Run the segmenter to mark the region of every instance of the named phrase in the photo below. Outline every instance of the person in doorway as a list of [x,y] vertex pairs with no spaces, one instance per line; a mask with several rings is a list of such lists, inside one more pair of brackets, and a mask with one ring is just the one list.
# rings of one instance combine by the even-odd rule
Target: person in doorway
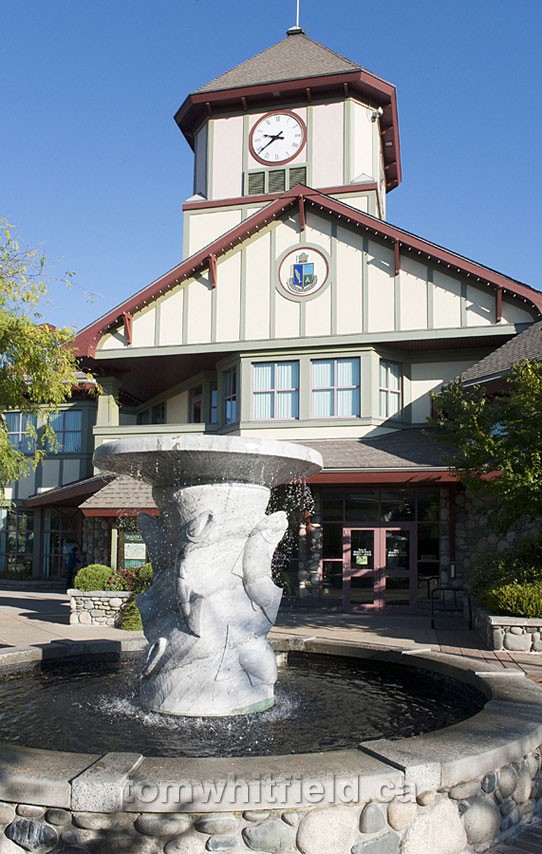
[[80,559],[78,546],[75,544],[69,553],[66,560],[67,580],[67,590],[73,587],[74,578],[79,568],[81,562]]

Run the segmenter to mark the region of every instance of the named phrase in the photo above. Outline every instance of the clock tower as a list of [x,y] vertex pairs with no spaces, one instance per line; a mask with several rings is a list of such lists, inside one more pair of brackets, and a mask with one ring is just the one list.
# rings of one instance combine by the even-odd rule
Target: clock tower
[[290,28],[285,39],[220,76],[187,97],[174,118],[194,152],[194,194],[184,204],[184,256],[192,254],[278,196],[300,184],[317,190],[381,219],[385,219],[386,193],[400,183],[401,175],[398,123],[395,87],[353,62],[308,38],[300,27]]

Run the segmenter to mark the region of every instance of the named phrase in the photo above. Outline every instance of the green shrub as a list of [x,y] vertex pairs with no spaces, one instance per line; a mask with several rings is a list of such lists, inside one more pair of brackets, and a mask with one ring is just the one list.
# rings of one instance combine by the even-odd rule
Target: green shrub
[[135,599],[132,598],[127,601],[122,610],[122,620],[120,628],[124,630],[131,631],[142,630],[142,622],[140,613]]
[[114,572],[111,567],[99,564],[91,564],[80,569],[75,576],[73,584],[75,588],[84,591],[92,591],[105,590],[109,589],[108,582]]
[[490,590],[515,583],[520,584],[529,584],[535,582],[542,582],[542,538],[529,537],[524,539],[516,546],[504,552],[490,553],[478,559],[469,582],[471,593],[486,604],[486,596]]
[[542,618],[542,582],[519,583],[514,582],[493,588],[487,591],[484,598],[485,603],[490,610],[498,614],[525,617]]
[[131,569],[123,569],[116,572],[111,576],[108,582],[108,589],[113,590],[133,592],[136,595],[145,591],[151,586],[153,577],[152,570],[152,566],[149,562],[138,567]]

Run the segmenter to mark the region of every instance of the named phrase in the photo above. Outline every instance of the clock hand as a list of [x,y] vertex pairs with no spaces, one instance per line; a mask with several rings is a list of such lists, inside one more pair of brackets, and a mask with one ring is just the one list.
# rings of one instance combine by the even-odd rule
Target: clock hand
[[275,135],[271,135],[263,134],[266,136],[271,136],[271,138],[258,152],[258,154],[261,154],[264,149],[266,148],[277,139],[285,139],[282,135],[282,130],[279,134]]

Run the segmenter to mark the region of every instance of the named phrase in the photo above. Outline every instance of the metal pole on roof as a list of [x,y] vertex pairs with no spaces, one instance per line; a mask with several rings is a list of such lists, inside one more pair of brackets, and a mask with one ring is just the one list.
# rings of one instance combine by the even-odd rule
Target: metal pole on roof
[[296,0],[296,27],[299,28],[300,24],[300,0]]

